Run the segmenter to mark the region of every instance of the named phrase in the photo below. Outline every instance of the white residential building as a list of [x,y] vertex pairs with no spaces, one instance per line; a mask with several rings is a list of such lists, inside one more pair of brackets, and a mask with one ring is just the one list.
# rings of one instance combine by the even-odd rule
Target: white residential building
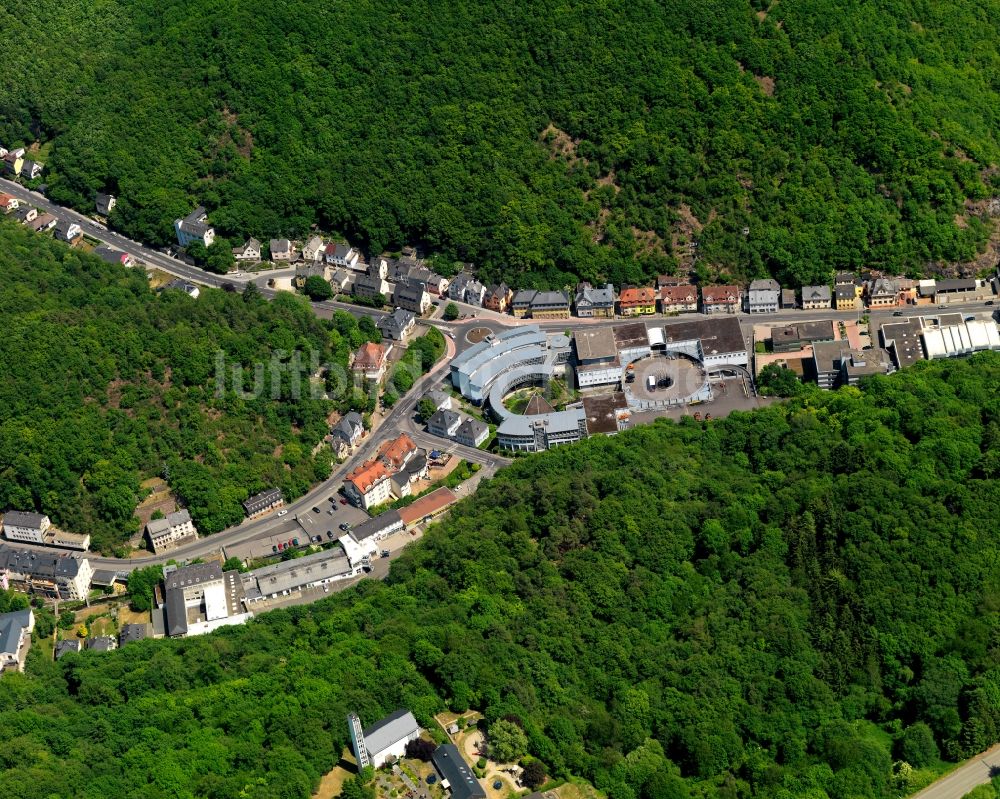
[[44,543],[44,535],[51,525],[49,516],[32,512],[8,511],[3,517],[3,533],[7,540],[39,544]]
[[147,525],[147,534],[154,551],[158,553],[176,546],[185,540],[197,538],[197,532],[190,515],[186,508],[167,515],[164,519],[150,520]]
[[174,225],[178,243],[182,247],[186,247],[196,241],[201,241],[206,248],[213,243],[215,238],[214,228],[209,225],[206,210],[203,206],[199,206],[183,219],[176,219]]

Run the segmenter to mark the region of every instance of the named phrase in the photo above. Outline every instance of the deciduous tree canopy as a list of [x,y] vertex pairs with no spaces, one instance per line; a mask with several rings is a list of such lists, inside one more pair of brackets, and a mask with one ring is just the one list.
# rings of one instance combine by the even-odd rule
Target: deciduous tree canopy
[[490,279],[503,275],[516,286],[559,286],[578,277],[629,284],[698,257],[705,273],[772,274],[794,284],[822,282],[837,268],[921,269],[927,261],[972,259],[988,234],[982,200],[998,189],[988,169],[1000,163],[998,0],[795,2],[716,0],[629,3],[467,0],[442,5],[434,0],[289,0],[279,3],[239,3],[232,0],[108,0],[37,0],[8,16],[0,49],[0,142],[55,142],[42,153],[52,197],[90,210],[96,190],[118,195],[111,222],[131,234],[160,244],[172,239],[172,221],[204,202],[220,235],[230,240],[309,234],[314,223],[377,249],[418,242],[447,260],[473,260]]
[[291,498],[329,474],[331,456],[326,447],[310,455],[328,430],[326,419],[336,403],[347,409],[356,401],[340,379],[333,401],[312,396],[311,376],[323,363],[346,368],[350,352],[365,341],[382,338],[372,324],[363,333],[354,317],[338,312],[331,321],[317,320],[305,300],[286,293],[269,303],[255,293],[240,295],[204,288],[196,301],[180,291],[151,292],[143,270],[126,271],[4,222],[0,224],[0,319],[0,507],[43,511],[64,529],[90,532],[95,548],[109,549],[135,532],[138,523],[133,514],[142,493],[141,480],[163,475],[202,533],[212,533],[243,519],[241,501],[265,487],[278,486]]
[[1000,355],[982,354],[963,361],[925,363],[857,389],[804,393],[786,403],[708,423],[659,423],[518,461],[482,486],[394,562],[387,582],[368,581],[319,603],[264,614],[246,626],[186,640],[142,641],[112,653],[69,655],[54,664],[33,647],[27,675],[7,674],[0,682],[0,750],[14,752],[0,772],[0,796],[65,797],[67,774],[79,799],[160,795],[308,797],[348,741],[345,714],[357,709],[366,725],[398,707],[407,707],[427,726],[438,709],[481,708],[491,729],[507,718],[522,724],[529,754],[545,762],[554,777],[582,774],[615,799],[738,797],[838,799],[900,796],[913,769],[891,766],[894,751],[927,763],[938,748],[951,759],[978,751],[1000,738],[1000,680],[994,647],[1000,623]]

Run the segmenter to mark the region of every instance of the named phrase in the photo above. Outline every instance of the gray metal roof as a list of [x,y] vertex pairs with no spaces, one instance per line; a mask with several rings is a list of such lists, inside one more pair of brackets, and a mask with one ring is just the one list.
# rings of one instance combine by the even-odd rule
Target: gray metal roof
[[363,731],[366,749],[373,756],[400,741],[410,737],[419,731],[420,727],[415,718],[410,711],[401,708]]
[[70,652],[79,652],[81,648],[79,641],[73,640],[62,640],[55,643],[54,656],[56,660],[60,659],[66,654]]
[[174,570],[164,577],[165,586],[167,590],[176,589],[182,590],[186,588],[208,582],[222,579],[223,574],[219,562],[212,562],[195,564]]
[[242,503],[247,512],[252,512],[266,508],[280,500],[282,497],[280,489],[276,488],[270,488],[252,496]]
[[394,528],[402,529],[402,521],[398,510],[391,509],[375,517],[367,520],[355,526],[351,531],[351,536],[357,541],[377,535]]
[[43,514],[31,512],[12,510],[4,514],[3,521],[5,525],[9,524],[13,526],[35,529],[40,529],[45,517]]
[[[294,590],[323,580],[340,576],[350,571],[350,562],[339,549],[330,549],[253,570],[248,575],[256,584],[257,589],[261,595],[268,595],[287,590]],[[254,592],[248,590],[248,597]]]
[[0,615],[0,652],[11,654],[17,654],[21,631],[29,626],[31,617],[31,608],[27,608],[11,612]]
[[79,571],[80,561],[75,557],[50,553],[14,549],[0,544],[0,569],[6,569],[11,572],[30,575],[35,578],[71,580],[76,577]]
[[461,755],[457,747],[452,744],[442,744],[433,754],[433,763],[441,775],[442,779],[448,781],[451,792],[451,799],[485,799],[486,793],[470,768]]

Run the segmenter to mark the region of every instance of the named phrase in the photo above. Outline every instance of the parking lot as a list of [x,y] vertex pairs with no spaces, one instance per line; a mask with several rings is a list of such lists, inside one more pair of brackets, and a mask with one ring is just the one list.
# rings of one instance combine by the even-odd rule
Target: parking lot
[[353,527],[370,518],[366,512],[349,504],[341,504],[342,495],[332,493],[327,497],[320,500],[310,509],[298,513],[296,520],[305,536],[306,542],[318,536],[324,541],[333,540],[345,534],[339,525],[344,524]]

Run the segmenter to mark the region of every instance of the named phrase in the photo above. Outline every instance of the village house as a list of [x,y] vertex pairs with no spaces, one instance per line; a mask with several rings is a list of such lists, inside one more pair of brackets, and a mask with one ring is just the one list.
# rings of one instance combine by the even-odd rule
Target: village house
[[380,298],[383,303],[390,295],[390,287],[387,281],[375,274],[364,273],[357,276],[354,282],[353,289],[353,296],[364,299],[375,300]]
[[396,341],[403,341],[414,330],[415,320],[413,313],[401,308],[397,308],[392,313],[382,317],[376,325],[384,337]]
[[802,308],[805,310],[812,310],[827,309],[831,308],[832,295],[830,287],[825,285],[815,285],[802,287]]
[[777,281],[771,278],[755,280],[750,283],[747,295],[747,311],[751,314],[764,314],[777,313],[781,304],[781,288]]
[[0,588],[7,590],[11,588],[48,597],[69,600],[84,600],[88,595],[93,575],[93,569],[88,559],[48,552],[27,551],[0,545]]
[[599,288],[594,288],[588,282],[583,282],[578,286],[575,298],[575,305],[576,315],[581,318],[610,318],[614,317],[615,299],[615,293],[613,285],[609,283]]
[[454,436],[463,420],[463,417],[455,411],[445,408],[440,408],[427,420],[427,429],[430,434],[449,439]]
[[31,635],[35,622],[32,608],[29,607],[21,610],[0,614],[0,673],[10,670],[23,671]]
[[57,661],[67,654],[74,652],[79,652],[81,649],[81,645],[79,641],[75,640],[61,640],[56,643],[54,649],[54,659]]
[[331,428],[330,435],[331,446],[339,459],[347,456],[353,449],[364,434],[363,419],[359,413],[352,411],[344,415],[338,423]]
[[250,497],[242,503],[247,517],[251,519],[256,518],[284,505],[284,500],[281,490],[277,488],[270,488]]
[[880,277],[875,279],[868,284],[867,295],[867,300],[869,307],[895,307],[898,303],[898,287],[896,281],[889,278]]
[[347,293],[352,291],[355,280],[358,276],[357,272],[350,271],[344,268],[335,268],[330,276],[329,281],[335,293]]
[[19,200],[12,195],[5,193],[0,193],[0,208],[5,214],[17,210],[19,206]]
[[377,505],[383,504],[391,499],[391,475],[384,463],[380,460],[374,460],[357,467],[348,474],[344,482],[344,493],[350,502],[366,510]]
[[29,228],[38,233],[45,232],[51,230],[57,226],[59,220],[53,215],[49,213],[43,213],[39,215],[36,212],[31,221],[27,223]]
[[436,410],[447,409],[451,409],[453,404],[451,396],[447,392],[432,389],[426,392],[421,399],[424,400],[429,400],[433,403]]
[[369,342],[360,347],[353,356],[351,368],[353,372],[368,381],[381,382],[386,372],[389,350],[385,345]]
[[234,259],[238,262],[259,262],[261,259],[261,242],[252,237],[242,245],[233,248],[233,253]]
[[117,204],[116,198],[112,194],[96,193],[95,198],[95,206],[97,213],[102,216],[107,217]]
[[359,266],[360,256],[358,251],[349,245],[338,243],[331,243],[324,249],[324,260],[329,264],[346,268],[359,270],[364,268],[363,263]]
[[454,434],[454,440],[459,444],[473,448],[478,447],[488,439],[489,435],[489,427],[484,423],[471,417],[467,417],[459,426]]
[[687,312],[696,312],[698,308],[698,298],[697,289],[691,284],[677,284],[660,287],[659,292],[661,312],[665,314]]
[[291,242],[287,239],[271,239],[269,243],[269,248],[270,260],[274,262],[279,261],[291,261],[293,254],[293,248]]
[[44,168],[43,164],[25,158],[21,167],[19,174],[21,177],[27,180],[34,180],[40,176]]
[[112,264],[117,264],[128,267],[133,266],[133,261],[132,256],[126,253],[107,246],[103,246],[96,247],[93,253],[107,263]]
[[619,294],[618,301],[619,313],[623,316],[651,315],[656,313],[656,291],[650,287],[625,287]]
[[166,284],[163,289],[175,289],[183,292],[193,299],[197,299],[200,295],[200,289],[197,284],[180,278],[177,278]]
[[322,260],[324,256],[325,246],[322,240],[319,236],[311,236],[302,247],[302,256],[305,261],[318,261]]
[[500,313],[506,313],[512,298],[512,292],[506,284],[502,283],[500,284],[492,284],[487,288],[483,298],[482,304],[484,308]]
[[835,309],[839,311],[850,310],[858,310],[860,300],[859,300],[854,283],[836,285],[834,291],[834,297]]
[[3,167],[6,174],[17,177],[20,173],[24,163],[24,151],[22,147],[21,149],[8,152],[3,158]]
[[732,285],[713,285],[711,286],[703,286],[701,290],[703,311],[706,315],[723,314],[735,314],[739,311],[740,303],[740,288]]
[[57,221],[54,231],[54,235],[57,240],[67,243],[71,246],[75,246],[82,238],[82,229],[80,225],[69,220],[62,219]]
[[531,300],[530,315],[532,319],[568,319],[570,315],[570,304],[569,299],[565,292],[559,291],[543,291],[535,293]]
[[408,434],[403,433],[396,438],[385,442],[378,448],[375,457],[383,463],[390,472],[399,472],[419,451],[418,447]]
[[3,519],[3,536],[9,540],[26,543],[40,544],[44,543],[44,537],[51,525],[49,517],[41,513],[11,510],[5,513]]
[[146,526],[146,532],[154,553],[159,553],[176,547],[187,541],[197,540],[197,531],[189,513],[185,508],[169,514],[165,518],[157,519],[151,519]]
[[659,290],[665,287],[674,286],[685,285],[690,282],[686,279],[678,276],[662,274],[657,276],[656,281],[656,289]]
[[393,295],[393,301],[396,306],[417,315],[423,315],[431,306],[432,302],[424,283],[417,281],[408,281],[395,284],[395,289]]
[[25,205],[22,205],[18,207],[16,205],[13,214],[14,218],[23,224],[28,224],[34,221],[38,216],[38,211],[33,207]]
[[512,306],[513,315],[517,318],[525,318],[530,315],[531,307],[531,302],[538,292],[532,289],[522,289],[515,294],[512,301]]
[[206,209],[202,206],[198,206],[186,218],[174,220],[174,226],[178,244],[182,247],[186,247],[196,241],[201,241],[206,248],[213,243],[215,238],[214,228],[209,225]]

